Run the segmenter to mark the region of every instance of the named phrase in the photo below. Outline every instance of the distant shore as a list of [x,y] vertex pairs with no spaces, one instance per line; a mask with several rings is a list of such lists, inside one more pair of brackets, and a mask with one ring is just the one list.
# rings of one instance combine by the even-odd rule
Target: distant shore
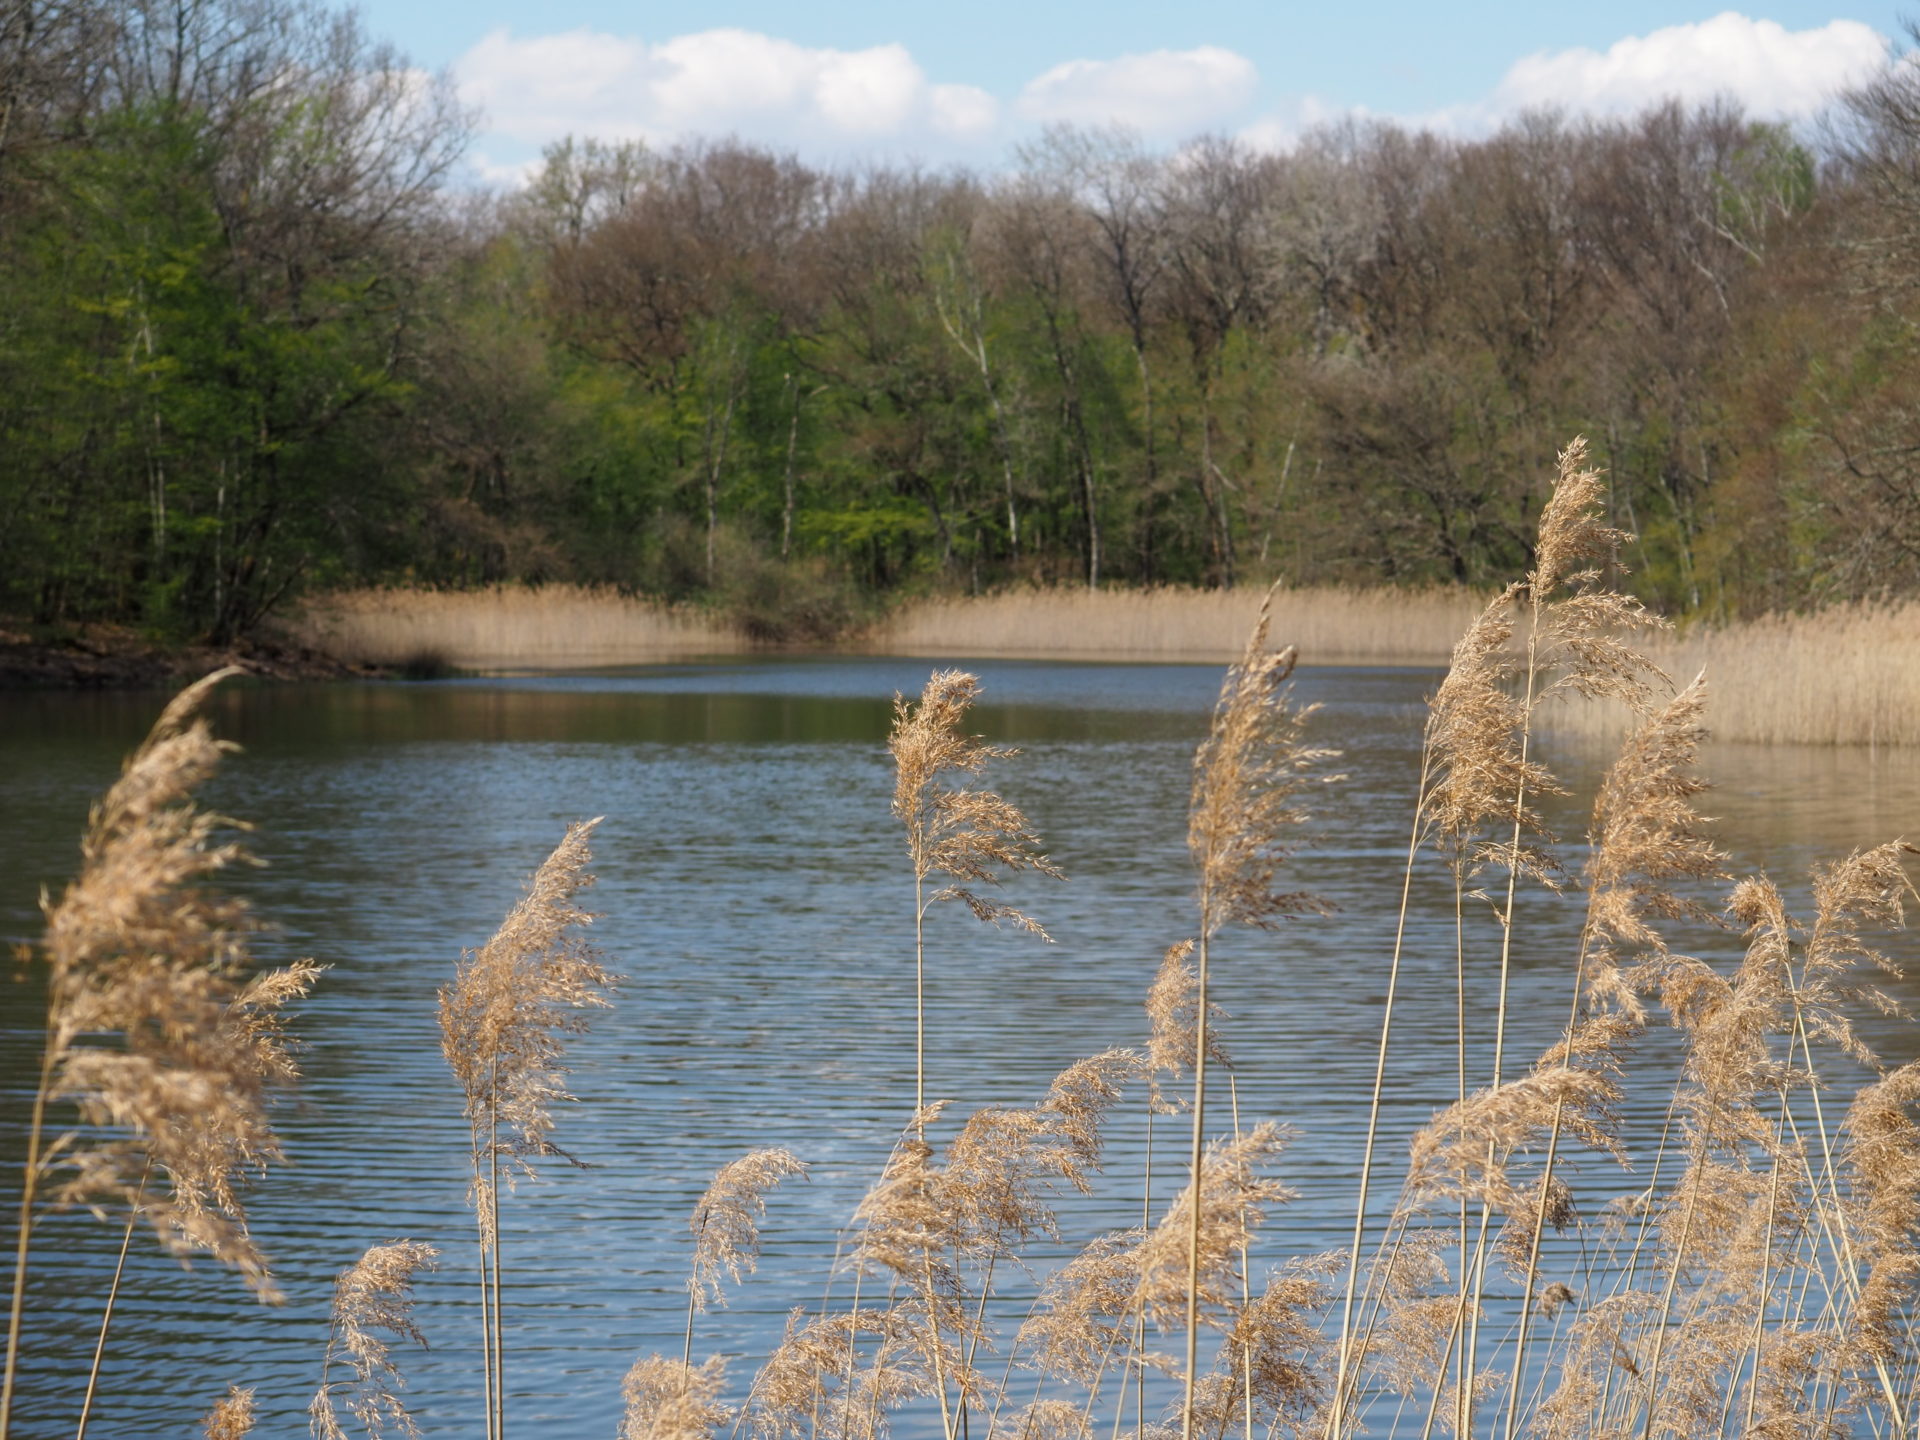
[[[533,670],[642,664],[705,655],[779,654],[713,613],[580,586],[445,592],[381,589],[341,592],[311,600],[285,623],[284,632],[297,644],[356,663],[430,670]],[[1239,654],[1265,590],[1061,588],[909,601],[881,619],[820,648],[829,652],[960,658],[1094,659],[1222,662]],[[1317,588],[1278,591],[1273,602],[1274,643],[1296,645],[1307,663],[1442,665],[1486,597],[1464,589]]]
[[284,681],[358,678],[385,673],[377,667],[349,664],[332,656],[283,641],[249,642],[229,647],[171,644],[148,638],[127,627],[89,624],[48,635],[0,621],[0,689],[128,690],[172,688],[226,666],[236,665],[261,678]]
[[[713,612],[576,586],[456,592],[392,589],[345,591],[311,598],[260,640],[235,648],[167,647],[114,627],[91,627],[51,638],[0,623],[0,689],[167,687],[230,663],[272,680],[575,670],[794,652],[759,641]],[[1679,684],[1705,670],[1710,688],[1708,726],[1720,741],[1765,744],[1920,745],[1920,601],[1845,604],[1805,615],[1781,615],[1641,637],[1637,644]],[[901,655],[954,662],[998,658],[1074,661],[1223,663],[1238,654],[1264,592],[1256,588],[1225,591],[1055,588],[910,602],[883,619],[817,650],[831,654]],[[1304,665],[1442,665],[1486,597],[1461,589],[1328,588],[1280,590],[1273,601],[1272,643],[1297,645]],[[1542,723],[1555,733],[1612,741],[1631,720],[1618,707],[1579,703],[1549,707]]]

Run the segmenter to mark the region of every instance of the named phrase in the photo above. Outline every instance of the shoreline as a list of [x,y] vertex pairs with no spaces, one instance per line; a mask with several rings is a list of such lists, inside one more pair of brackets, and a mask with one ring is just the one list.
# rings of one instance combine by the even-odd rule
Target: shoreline
[[36,640],[24,629],[0,620],[0,691],[125,691],[173,689],[226,666],[238,666],[254,678],[276,682],[379,678],[391,672],[381,667],[356,665],[296,644],[252,641],[224,647],[156,642],[124,626],[84,625],[56,640]]
[[[1222,664],[1238,658],[1266,590],[1021,590],[971,598],[915,599],[833,644],[769,642],[704,611],[579,586],[461,592],[362,590],[315,597],[254,641],[229,648],[159,645],[124,627],[85,626],[51,639],[0,619],[0,689],[163,689],[232,663],[266,680],[429,679],[464,674],[550,674],[627,667],[793,658],[901,657],[951,664],[1000,659],[1041,663]],[[1647,633],[1631,642],[1680,686],[1704,670],[1713,696],[1705,720],[1714,739],[1740,743],[1920,747],[1920,600],[1842,603],[1823,610]],[[1272,644],[1297,646],[1307,669],[1375,666],[1441,669],[1486,598],[1471,591],[1303,588],[1273,593]],[[1623,707],[1600,703],[1552,708],[1542,723],[1557,734],[1617,744],[1632,724]]]

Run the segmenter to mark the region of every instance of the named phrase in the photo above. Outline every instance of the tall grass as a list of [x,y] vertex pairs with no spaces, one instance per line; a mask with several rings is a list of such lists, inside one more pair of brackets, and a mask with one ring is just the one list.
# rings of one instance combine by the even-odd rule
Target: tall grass
[[[718,614],[583,587],[552,586],[453,592],[394,589],[342,592],[315,598],[286,622],[289,637],[349,661],[420,669],[541,669],[647,663],[699,655],[743,654],[766,648]],[[1805,614],[1770,616],[1643,638],[1637,647],[1650,662],[1681,681],[1707,669],[1716,677],[1715,735],[1727,742],[1920,745],[1920,601],[1844,604]],[[841,637],[839,648],[863,653],[983,658],[1228,661],[1236,657],[1264,597],[1256,590],[1089,590],[1068,588],[910,602],[889,617]],[[1272,594],[1273,627],[1314,663],[1444,665],[1489,597],[1455,589],[1418,589],[1284,588]],[[1547,728],[1618,741],[1631,725],[1625,707],[1553,706],[1538,717]]]
[[744,633],[723,620],[696,609],[666,605],[608,589],[555,585],[538,587],[507,586],[456,592],[394,587],[336,592],[311,599],[281,623],[289,639],[349,662],[398,667],[540,670],[637,664],[701,654],[738,654],[754,648]]
[[[1713,734],[1722,741],[1767,744],[1833,744],[1900,747],[1920,744],[1920,600],[1847,603],[1804,614],[1771,616],[1719,625],[1698,624],[1678,633],[1653,637],[1641,646],[1649,659],[1679,681],[1706,672],[1714,684]],[[1545,718],[1556,731],[1618,741],[1630,719],[1619,706],[1567,707]]]
[[1468,590],[1322,587],[1222,590],[1167,587],[1146,590],[1074,589],[1017,590],[977,597],[912,602],[859,638],[859,648],[884,654],[1063,659],[1134,659],[1227,662],[1241,655],[1248,633],[1263,605],[1270,605],[1273,630],[1317,664],[1445,664],[1457,636],[1487,599]]
[[[258,924],[245,902],[211,888],[212,878],[248,857],[228,835],[236,823],[196,807],[193,796],[232,747],[216,740],[199,709],[229,671],[220,671],[187,688],[168,705],[89,818],[81,847],[83,867],[57,903],[46,901],[46,933],[36,956],[45,971],[47,1014],[41,1066],[29,1117],[0,1408],[0,1438],[9,1434],[16,1379],[28,1318],[24,1303],[34,1229],[45,1210],[83,1207],[121,1222],[128,1242],[141,1224],[181,1259],[204,1252],[237,1271],[262,1303],[281,1299],[268,1262],[246,1227],[246,1183],[283,1157],[271,1114],[275,1095],[298,1079],[280,1011],[308,992],[320,968],[308,962],[255,974],[248,943]],[[103,1304],[103,1320],[77,1429],[84,1434],[122,1275],[117,1267]],[[53,1130],[62,1104],[71,1107],[72,1128]]]
[[[1167,916],[1168,948],[1140,1029],[1067,1066],[1031,1105],[960,1111],[928,1086],[940,1035],[918,1008],[916,1097],[882,1170],[840,1234],[834,1273],[756,1370],[731,1380],[726,1357],[695,1358],[695,1316],[753,1270],[776,1185],[805,1171],[803,1157],[760,1144],[718,1173],[695,1209],[683,1354],[640,1358],[625,1377],[622,1440],[881,1440],[901,1418],[956,1440],[1339,1440],[1363,1434],[1641,1440],[1912,1435],[1920,1404],[1920,1064],[1883,1066],[1854,1019],[1890,1009],[1880,934],[1904,923],[1910,848],[1895,840],[1815,868],[1812,914],[1796,919],[1771,878],[1730,876],[1701,809],[1699,755],[1710,710],[1705,682],[1667,686],[1646,653],[1666,642],[1617,584],[1625,537],[1601,523],[1606,496],[1577,443],[1563,455],[1531,573],[1476,608],[1429,709],[1393,955],[1354,957],[1355,974],[1388,978],[1376,1073],[1395,1055],[1395,988],[1416,876],[1444,882],[1455,1053],[1412,1058],[1453,1072],[1455,1097],[1409,1136],[1382,1136],[1377,1082],[1346,1249],[1276,1258],[1260,1250],[1263,1223],[1293,1196],[1277,1173],[1296,1131],[1209,1101],[1232,977],[1212,951],[1231,926],[1277,924],[1324,908],[1283,879],[1331,757],[1285,691],[1293,653],[1267,646],[1284,597],[1259,610],[1196,756],[1188,819],[1195,910]],[[446,1052],[466,1093],[482,1261],[487,1432],[505,1427],[497,1205],[506,1167],[551,1152],[551,1103],[565,1097],[561,1042],[611,980],[578,936],[588,823],[570,831],[494,939],[464,961],[441,1003]],[[1053,872],[1021,812],[965,781],[1004,753],[964,732],[974,678],[941,670],[916,702],[898,701],[891,743],[917,922],[943,897],[987,920],[1033,921],[977,890],[1010,869]],[[340,1279],[314,1424],[338,1440],[337,1396],[368,1426],[409,1424],[382,1331],[416,1338],[407,1287],[431,1248],[404,1241],[372,1250]],[[1579,707],[1620,707],[1631,731],[1594,793],[1584,852],[1570,854],[1541,821],[1541,796],[1568,794],[1534,742],[1545,715]],[[1508,978],[1516,953],[1548,961],[1521,894],[1532,889],[1579,921],[1562,954],[1564,1026],[1537,1057],[1510,1053]],[[1176,1195],[1146,1176],[1102,1174],[1112,1131],[1179,1107],[1191,1123],[1189,1159]],[[1107,1185],[1146,1199],[1139,1226],[1081,1237],[1028,1300],[1009,1282],[1065,1236],[1060,1195]],[[1617,1117],[1629,1084],[1670,1096],[1668,1124],[1650,1150],[1630,1151]],[[1390,1143],[1408,1156],[1396,1195],[1376,1195],[1375,1155]],[[1690,956],[1669,943],[1677,924],[1692,924],[1711,948]],[[1655,1026],[1675,1032],[1677,1062],[1644,1041]]]

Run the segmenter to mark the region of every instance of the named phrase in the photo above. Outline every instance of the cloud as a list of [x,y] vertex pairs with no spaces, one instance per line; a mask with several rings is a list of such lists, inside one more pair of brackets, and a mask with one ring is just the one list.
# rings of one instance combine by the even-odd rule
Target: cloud
[[1692,105],[1726,95],[1758,118],[1794,120],[1810,116],[1840,90],[1861,80],[1885,59],[1888,41],[1866,24],[1838,19],[1816,29],[1789,31],[1779,24],[1729,11],[1702,22],[1672,26],[1616,42],[1603,53],[1584,48],[1538,53],[1520,60],[1509,69],[1485,107],[1500,114],[1553,105],[1585,114],[1624,115],[1673,97]]
[[[1868,77],[1889,55],[1889,40],[1863,23],[1843,19],[1800,32],[1728,10],[1706,21],[1672,26],[1617,41],[1603,52],[1583,47],[1533,54],[1514,63],[1489,95],[1424,114],[1381,116],[1407,126],[1463,136],[1483,135],[1528,110],[1552,109],[1578,116],[1625,117],[1673,98],[1692,106],[1728,97],[1756,119],[1794,121],[1813,116],[1840,91]],[[1317,125],[1378,115],[1364,107],[1339,108],[1309,94],[1278,105],[1239,132],[1244,141],[1259,148],[1284,151]]]
[[1186,137],[1226,120],[1243,109],[1253,99],[1259,81],[1254,65],[1240,54],[1219,47],[1205,46],[1185,51],[1160,51],[1122,56],[1111,60],[1075,60],[1057,65],[1035,78],[1023,90],[1016,105],[1021,116],[1031,121],[1125,125],[1151,137]]
[[740,29],[707,30],[654,43],[585,29],[523,38],[501,29],[488,34],[453,67],[463,98],[484,108],[489,136],[513,146],[540,146],[570,134],[660,142],[699,135],[736,134],[752,140],[817,149],[960,144],[993,132],[999,121],[999,103],[983,90],[963,85],[931,84],[905,47],[895,44],[856,50],[814,48]]

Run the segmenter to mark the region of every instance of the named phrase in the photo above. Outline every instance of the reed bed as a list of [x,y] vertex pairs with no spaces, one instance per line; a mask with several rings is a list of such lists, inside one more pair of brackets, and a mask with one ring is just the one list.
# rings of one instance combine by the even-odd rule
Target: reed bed
[[[456,669],[513,670],[640,664],[695,655],[744,654],[767,648],[721,615],[596,588],[556,585],[452,592],[395,588],[344,591],[311,598],[283,624],[289,639],[349,662],[393,666],[433,664]],[[994,658],[1174,660],[1223,663],[1237,656],[1266,592],[1258,589],[1208,590],[1169,587],[1144,590],[1026,589],[970,598],[935,598],[908,602],[890,616],[844,637],[840,648],[857,653]],[[1273,598],[1273,625],[1318,664],[1445,664],[1454,640],[1486,598],[1460,589],[1283,588]]]
[[[1384,1134],[1377,1077],[1347,1246],[1330,1254],[1276,1257],[1261,1249],[1263,1222],[1294,1197],[1282,1177],[1302,1116],[1247,1118],[1217,1095],[1235,971],[1258,929],[1315,921],[1327,907],[1286,878],[1336,761],[1288,690],[1294,653],[1267,645],[1285,598],[1258,609],[1194,761],[1188,832],[1194,905],[1166,918],[1167,949],[1139,1028],[1065,1068],[1033,1104],[965,1110],[938,1096],[939,1038],[917,1024],[914,1093],[897,1095],[893,1151],[840,1233],[833,1268],[758,1366],[698,1351],[698,1316],[752,1276],[783,1180],[805,1174],[807,1157],[759,1144],[717,1172],[689,1219],[686,1329],[676,1355],[639,1355],[624,1379],[621,1440],[883,1440],[897,1428],[949,1440],[1340,1440],[1363,1435],[1629,1440],[1912,1435],[1920,1418],[1920,1067],[1882,1064],[1854,1020],[1890,1010],[1883,934],[1904,924],[1912,849],[1895,839],[1815,867],[1811,914],[1794,916],[1772,878],[1733,875],[1699,808],[1709,697],[1704,681],[1673,688],[1647,654],[1659,623],[1616,587],[1625,535],[1603,524],[1605,492],[1578,442],[1563,454],[1530,573],[1477,606],[1429,708],[1391,954],[1352,962],[1385,989],[1376,1076],[1391,1062],[1412,881],[1429,871],[1450,885],[1454,1052],[1401,1058],[1451,1076],[1456,1097],[1410,1134]],[[83,876],[48,917],[55,1004],[43,1094],[80,1094],[106,1140],[53,1145],[28,1179],[74,1165],[117,1215],[169,1194],[162,1238],[210,1248],[270,1299],[264,1260],[236,1239],[237,1197],[192,1200],[193,1177],[233,1189],[235,1162],[276,1158],[258,1099],[291,1079],[275,1009],[314,978],[305,971],[243,986],[245,910],[177,884],[237,859],[187,800],[216,753],[191,711],[204,685],[175,704],[93,821]],[[572,827],[488,945],[457,961],[441,1002],[444,1049],[465,1098],[487,1324],[473,1373],[494,1440],[515,1429],[500,1281],[498,1182],[552,1155],[552,1106],[568,1099],[563,1045],[615,981],[581,936],[590,820]],[[1026,892],[1060,876],[1027,816],[977,780],[1012,755],[967,733],[976,678],[940,670],[917,699],[898,699],[890,747],[916,942],[884,984],[917,987],[966,932],[958,912],[1046,937]],[[321,1440],[412,1428],[391,1338],[420,1341],[411,1284],[437,1253],[426,1241],[394,1241],[340,1272],[311,1418]],[[257,1044],[203,1081],[229,1099],[206,1119],[118,1112],[64,1028],[82,996],[118,996],[131,976],[149,1002],[181,1008],[186,1050],[201,1055],[244,1033]],[[1544,718],[1570,706],[1619,706],[1631,729],[1593,795],[1586,845],[1576,854],[1545,830],[1539,801],[1569,793],[1535,743]],[[1509,976],[1517,949],[1537,950],[1523,897],[1573,908],[1579,936],[1560,957],[1566,1019],[1556,1042],[1534,1057],[1509,1046]],[[1099,1187],[1130,1199],[1139,1225],[1070,1238],[1059,1197]],[[1666,1128],[1649,1148],[1630,1150],[1618,1116],[1629,1082],[1671,1096]],[[1105,1174],[1106,1141],[1123,1125],[1146,1128],[1144,1173]],[[245,1435],[253,1410],[240,1387],[206,1415],[207,1434]],[[1183,1162],[1153,1166],[1154,1117],[1183,1118]],[[1042,1245],[1071,1249],[1028,1302],[1017,1283]],[[1680,928],[1703,937],[1701,955],[1674,948]],[[111,1030],[120,1002],[84,1012]],[[130,1052],[149,1027],[122,1025]]]
[[693,608],[671,606],[604,588],[552,585],[539,587],[505,586],[466,591],[442,591],[396,587],[334,592],[308,600],[282,624],[288,639],[351,663],[433,670],[548,670],[640,664],[699,655],[739,654],[753,648],[742,632],[718,618]]
[[[973,597],[912,602],[862,636],[858,647],[873,653],[994,658],[1179,660],[1222,664],[1237,658],[1267,594],[1262,589],[1205,590],[1170,587],[1141,590],[1033,589]],[[1272,630],[1316,664],[1445,665],[1457,638],[1485,602],[1486,596],[1459,588],[1305,587],[1277,589],[1271,597]]]
[[[1682,683],[1703,671],[1714,687],[1713,730],[1715,738],[1729,742],[1908,746],[1920,743],[1920,600],[1843,604],[1804,614],[1775,615],[1717,626],[1697,625],[1682,632],[1648,637],[1642,647],[1649,658]],[[1630,717],[1622,707],[1566,707],[1545,720],[1556,731],[1615,741],[1626,731]]]

